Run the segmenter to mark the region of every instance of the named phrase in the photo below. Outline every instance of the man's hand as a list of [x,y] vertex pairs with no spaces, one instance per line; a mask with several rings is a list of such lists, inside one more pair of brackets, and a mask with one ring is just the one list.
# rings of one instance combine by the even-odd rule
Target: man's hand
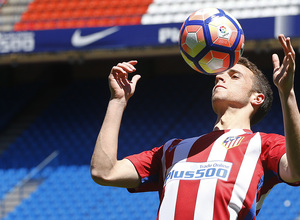
[[290,93],[293,88],[294,84],[295,62],[295,52],[291,44],[291,42],[290,38],[287,38],[283,35],[279,35],[279,37],[278,38],[281,44],[285,55],[282,63],[280,66],[280,61],[277,54],[273,54],[272,58],[274,70],[273,73],[273,79],[274,83],[277,87],[280,93],[287,95]]
[[129,99],[134,93],[136,87],[137,81],[142,77],[139,75],[134,75],[131,81],[128,78],[128,73],[132,73],[136,71],[134,65],[138,64],[136,60],[132,60],[132,61],[120,63],[113,67],[110,74],[108,78],[109,80],[110,89],[111,93],[111,99],[116,99],[120,101],[125,101],[126,103]]

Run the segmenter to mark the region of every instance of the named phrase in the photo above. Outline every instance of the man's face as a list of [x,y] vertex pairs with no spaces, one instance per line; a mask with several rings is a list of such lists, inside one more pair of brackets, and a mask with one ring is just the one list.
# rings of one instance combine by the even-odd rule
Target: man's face
[[213,109],[217,112],[218,108],[223,106],[224,107],[230,106],[233,107],[240,108],[248,104],[249,104],[252,91],[253,82],[254,74],[246,67],[240,64],[236,64],[235,66],[228,70],[216,76],[215,82],[215,86],[213,87],[212,94],[212,101]]

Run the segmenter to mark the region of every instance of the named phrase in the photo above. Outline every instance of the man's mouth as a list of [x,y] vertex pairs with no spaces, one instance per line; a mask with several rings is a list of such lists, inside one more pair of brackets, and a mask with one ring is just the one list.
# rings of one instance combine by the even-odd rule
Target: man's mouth
[[226,89],[226,87],[222,85],[215,85],[214,90],[218,88],[222,88]]

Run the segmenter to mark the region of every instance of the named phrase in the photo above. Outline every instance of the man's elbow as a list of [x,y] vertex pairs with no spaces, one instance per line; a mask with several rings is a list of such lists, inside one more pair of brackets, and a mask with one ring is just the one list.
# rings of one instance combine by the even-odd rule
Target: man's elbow
[[91,171],[91,176],[94,182],[100,185],[105,186],[111,186],[111,181],[109,177],[110,176],[104,173],[106,172],[102,172],[95,168],[92,168],[91,166],[90,173]]
[[288,181],[291,183],[299,183],[300,181],[300,170],[296,170],[298,171],[294,171],[292,175],[291,174],[292,178]]

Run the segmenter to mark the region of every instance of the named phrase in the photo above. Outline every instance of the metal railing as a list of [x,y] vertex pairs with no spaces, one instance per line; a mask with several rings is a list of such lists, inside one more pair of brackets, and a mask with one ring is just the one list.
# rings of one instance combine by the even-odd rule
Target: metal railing
[[29,195],[25,193],[25,188],[27,184],[31,181],[47,166],[56,158],[58,157],[59,153],[57,150],[53,152],[48,156],[38,165],[34,168],[20,181],[6,194],[2,201],[0,201],[0,220],[4,217],[10,212],[18,205],[22,202],[22,200],[29,196]]

